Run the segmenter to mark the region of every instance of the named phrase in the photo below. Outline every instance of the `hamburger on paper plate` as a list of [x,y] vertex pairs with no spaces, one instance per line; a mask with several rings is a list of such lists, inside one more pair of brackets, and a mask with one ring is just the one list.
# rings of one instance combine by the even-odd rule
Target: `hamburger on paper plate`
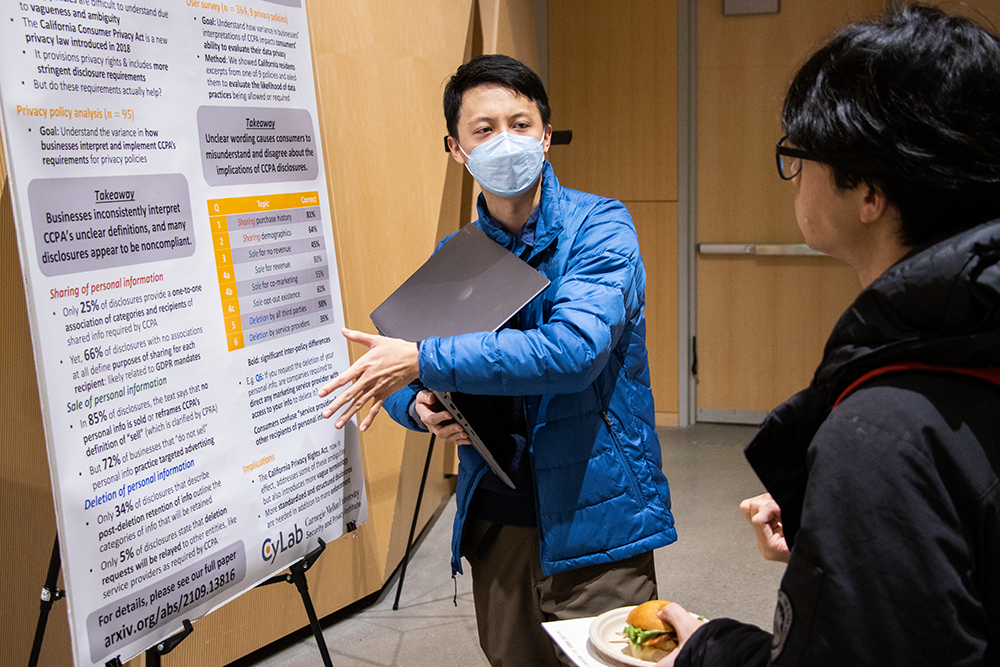
[[653,600],[636,606],[628,615],[626,621],[628,625],[624,629],[625,636],[629,639],[632,656],[640,660],[655,662],[665,657],[676,648],[678,644],[676,632],[672,626],[660,619],[656,612],[670,602],[661,600]]

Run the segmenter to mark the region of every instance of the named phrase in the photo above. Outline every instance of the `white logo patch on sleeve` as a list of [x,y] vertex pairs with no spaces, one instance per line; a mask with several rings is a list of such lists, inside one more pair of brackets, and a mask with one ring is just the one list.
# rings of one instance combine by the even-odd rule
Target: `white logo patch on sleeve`
[[793,621],[793,610],[791,601],[785,592],[779,589],[778,598],[773,621],[773,633],[771,653],[771,662],[776,661],[783,649]]

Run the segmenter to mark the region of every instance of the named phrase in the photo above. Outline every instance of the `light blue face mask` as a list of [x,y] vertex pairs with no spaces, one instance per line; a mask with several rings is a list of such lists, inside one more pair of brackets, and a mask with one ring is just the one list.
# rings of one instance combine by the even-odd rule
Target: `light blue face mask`
[[482,188],[499,197],[515,197],[528,191],[539,178],[544,160],[544,152],[543,141],[530,136],[503,132],[474,148],[470,155],[458,146],[467,159],[466,167]]

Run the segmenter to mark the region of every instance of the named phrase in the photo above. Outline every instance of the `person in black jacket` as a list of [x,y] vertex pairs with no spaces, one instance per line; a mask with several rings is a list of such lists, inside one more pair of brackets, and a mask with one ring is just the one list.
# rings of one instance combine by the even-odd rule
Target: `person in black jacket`
[[783,137],[776,148],[780,176],[796,185],[796,217],[809,246],[852,264],[865,288],[836,324],[810,386],[773,411],[745,453],[769,494],[743,502],[765,556],[789,563],[780,586],[772,634],[728,618],[699,623],[673,603],[660,612],[678,631],[682,644],[659,667],[784,665],[1000,665],[1000,173],[1000,40],[978,24],[928,7],[913,5],[892,11],[876,21],[849,26],[811,57],[793,79],[782,110]]

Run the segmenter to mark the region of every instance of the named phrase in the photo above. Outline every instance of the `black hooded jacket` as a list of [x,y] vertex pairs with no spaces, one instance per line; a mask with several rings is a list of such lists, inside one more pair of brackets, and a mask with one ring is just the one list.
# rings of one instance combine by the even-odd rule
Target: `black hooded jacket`
[[943,367],[1000,368],[1000,220],[914,250],[867,287],[837,322],[811,385],[774,410],[746,450],[747,459],[779,505],[791,556],[779,590],[773,634],[730,619],[713,620],[697,631],[683,648],[675,664],[680,666],[969,665],[1000,664],[1000,385],[948,371],[916,370],[880,375],[862,385],[831,409],[846,387],[866,373],[892,364],[913,362]]

